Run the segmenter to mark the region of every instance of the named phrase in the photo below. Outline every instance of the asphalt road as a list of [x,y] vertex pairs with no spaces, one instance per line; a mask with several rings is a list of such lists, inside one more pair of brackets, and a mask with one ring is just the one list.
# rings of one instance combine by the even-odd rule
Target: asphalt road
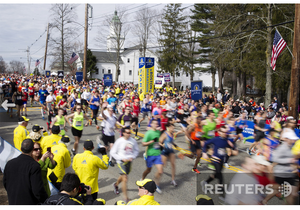
[[[178,185],[177,187],[171,186],[171,167],[169,162],[164,168],[164,172],[161,179],[160,187],[162,191],[162,194],[155,193],[155,200],[164,205],[196,205],[195,196],[202,193],[199,185],[200,181],[207,178],[212,171],[207,168],[208,161],[202,159],[201,161],[202,165],[197,168],[201,171],[200,175],[192,172],[192,168],[194,164],[194,160],[188,158],[180,159],[176,156],[176,175],[175,179]],[[119,186],[120,192],[119,196],[114,194],[112,185],[117,179],[119,175],[119,170],[116,164],[115,167],[110,167],[106,170],[100,170],[98,178],[99,187],[98,198],[102,198],[106,200],[107,205],[114,205],[116,201],[123,200],[121,188],[121,183]],[[128,195],[130,199],[139,198],[138,193],[138,188],[135,184],[136,181],[141,179],[142,173],[146,169],[146,165],[143,156],[145,149],[141,144],[142,138],[137,141],[140,151],[139,156],[133,161],[132,168],[128,181]],[[0,111],[0,136],[13,145],[13,131],[17,124],[17,117],[11,118],[1,106]],[[249,146],[249,143],[244,144],[240,143],[238,147],[241,151],[238,156],[231,157],[229,161],[230,169],[224,168],[223,173],[231,177],[237,172],[242,170],[240,166],[243,160],[247,155],[243,150]],[[46,120],[42,120],[40,109],[39,107],[31,107],[28,111],[29,124],[27,128],[29,132],[34,124],[38,124],[46,127]],[[93,141],[96,148],[96,138],[100,133],[93,123],[93,125],[84,128],[83,135],[79,144],[79,153],[83,152],[83,144],[84,140],[89,139]],[[179,135],[175,141],[177,145],[188,150],[188,146],[185,142],[184,135]],[[146,131],[146,122],[143,121],[139,130],[142,136]],[[71,143],[68,149],[73,148],[74,139],[69,128],[67,134],[71,139]],[[153,180],[156,170],[155,166],[147,177]],[[213,197],[215,204],[222,204],[222,201],[218,200],[218,196]],[[65,172],[74,172],[71,165]],[[278,199],[274,201],[278,204],[280,204]],[[116,136],[116,140],[119,136],[119,132]],[[211,183],[217,183],[216,179]],[[98,155],[95,149],[94,154]],[[175,129],[179,129],[178,125]]]

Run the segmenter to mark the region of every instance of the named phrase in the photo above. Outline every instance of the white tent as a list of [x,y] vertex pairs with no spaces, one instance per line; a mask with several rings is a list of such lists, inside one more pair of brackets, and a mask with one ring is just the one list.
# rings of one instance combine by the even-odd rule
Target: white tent
[[51,75],[53,75],[57,76],[57,73],[56,72],[52,72]]

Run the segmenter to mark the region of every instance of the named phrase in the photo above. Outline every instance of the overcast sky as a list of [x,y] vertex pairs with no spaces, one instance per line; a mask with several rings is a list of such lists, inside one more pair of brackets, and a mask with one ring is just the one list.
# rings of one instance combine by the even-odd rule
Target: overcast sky
[[[11,4],[5,3],[0,3],[0,56],[3,56],[4,61],[8,63],[13,60],[17,60],[23,62],[27,69],[27,54],[26,50],[29,45],[30,49],[31,65],[31,71],[34,67],[35,61],[44,56],[46,39],[46,33],[47,23],[51,21],[50,14],[51,3],[47,4],[38,4],[34,3],[28,4],[21,4],[19,3]],[[98,32],[98,27],[102,22],[105,15],[114,14],[115,8],[120,6],[125,7],[132,13],[140,9],[145,3],[141,2],[141,4],[127,3],[129,4],[103,4],[89,3],[93,8],[93,19],[89,19],[89,22],[92,23],[92,29],[88,31],[89,36],[88,45],[90,49],[96,49],[100,47],[95,45],[95,38]],[[85,3],[80,4],[77,4],[75,10],[78,16],[76,21],[84,26],[85,7]],[[77,25],[78,27],[78,33],[81,34],[77,39],[83,43],[84,39],[84,29]],[[152,4],[147,5],[157,9],[162,9],[166,4],[154,3]],[[47,58],[47,67],[50,63]],[[130,47],[129,45],[124,47]]]

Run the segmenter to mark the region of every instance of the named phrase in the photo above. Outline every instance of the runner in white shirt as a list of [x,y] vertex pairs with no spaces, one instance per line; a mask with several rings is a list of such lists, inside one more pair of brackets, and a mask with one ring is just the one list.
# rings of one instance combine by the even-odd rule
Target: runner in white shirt
[[139,150],[137,142],[131,136],[130,137],[131,133],[130,127],[127,127],[122,129],[122,137],[118,139],[117,139],[110,152],[110,155],[116,160],[120,170],[120,175],[117,181],[118,182],[113,183],[114,191],[115,194],[119,194],[118,184],[119,185],[122,181],[122,190],[124,199],[126,203],[130,200],[127,195],[127,188],[128,176],[131,170],[132,161],[138,156],[139,152]]

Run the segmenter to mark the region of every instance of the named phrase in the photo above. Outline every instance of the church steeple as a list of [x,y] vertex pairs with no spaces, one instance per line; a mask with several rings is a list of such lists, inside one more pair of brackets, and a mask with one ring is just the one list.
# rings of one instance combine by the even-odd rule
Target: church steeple
[[123,37],[121,33],[122,25],[122,24],[116,10],[115,9],[114,15],[111,21],[110,26],[110,33],[108,37],[107,38],[107,51],[111,52],[115,52],[116,51],[117,41],[115,40],[120,40],[118,41],[123,44],[121,44],[122,48],[121,51],[122,51],[125,49],[123,48],[124,44],[124,39],[125,41],[124,35]]

